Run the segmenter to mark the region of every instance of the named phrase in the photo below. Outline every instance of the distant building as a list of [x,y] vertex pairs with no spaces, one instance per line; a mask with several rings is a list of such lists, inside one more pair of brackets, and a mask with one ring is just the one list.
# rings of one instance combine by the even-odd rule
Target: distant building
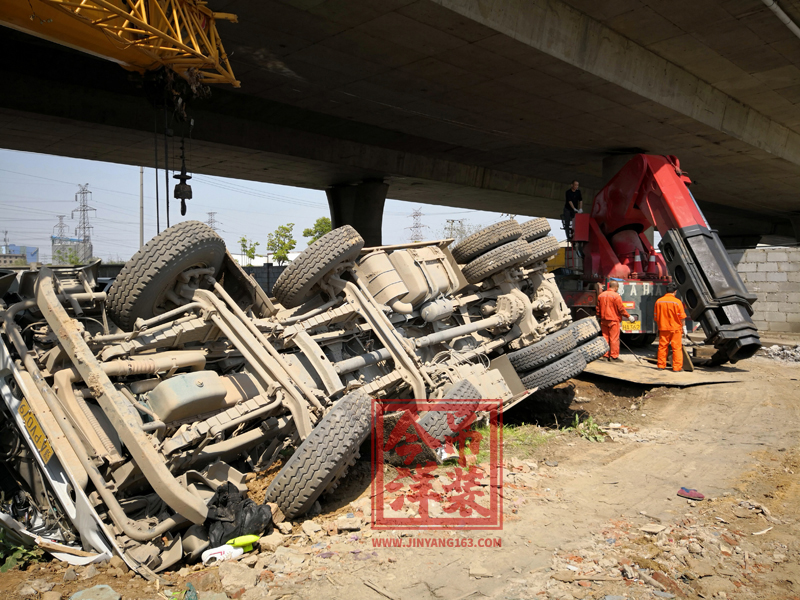
[[15,244],[9,244],[5,247],[4,254],[10,254],[23,255],[25,258],[27,263],[39,262],[39,248],[32,246],[19,246]]
[[0,266],[6,266],[13,265],[18,266],[25,264],[33,263],[39,261],[39,248],[31,246],[19,246],[15,244],[0,245]]
[[0,256],[0,267],[9,266],[19,266],[25,264],[27,264],[26,255],[22,254],[2,253]]
[[91,257],[93,254],[93,248],[91,242],[85,242],[80,238],[51,236],[51,246],[52,264],[59,264],[68,263],[70,256],[74,256],[80,261],[85,257]]

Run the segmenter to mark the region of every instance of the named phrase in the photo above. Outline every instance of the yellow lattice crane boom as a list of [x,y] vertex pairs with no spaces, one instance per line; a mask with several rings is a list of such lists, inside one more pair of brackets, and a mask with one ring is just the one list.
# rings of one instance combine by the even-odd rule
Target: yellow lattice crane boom
[[140,72],[151,71],[163,67],[170,68],[192,83],[227,83],[239,87],[216,28],[216,20],[238,21],[236,15],[212,12],[203,0],[29,0],[0,0],[0,24],[82,51],[114,61],[128,69]]

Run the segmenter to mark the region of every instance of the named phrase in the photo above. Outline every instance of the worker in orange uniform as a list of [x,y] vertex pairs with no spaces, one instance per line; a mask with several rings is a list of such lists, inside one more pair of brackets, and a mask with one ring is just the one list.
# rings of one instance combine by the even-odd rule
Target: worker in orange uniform
[[619,361],[620,337],[620,323],[623,317],[633,323],[634,317],[628,314],[623,305],[621,297],[618,292],[619,284],[615,281],[609,281],[607,290],[599,294],[597,301],[597,313],[600,319],[602,334],[609,346],[609,350],[603,357],[610,361]]
[[668,349],[671,345],[673,355],[672,362],[674,372],[682,371],[683,359],[682,336],[685,330],[684,321],[686,316],[682,302],[675,295],[678,286],[672,282],[667,285],[667,293],[655,302],[655,319],[659,332],[659,342],[657,360],[657,367],[661,370],[666,369],[667,363]]

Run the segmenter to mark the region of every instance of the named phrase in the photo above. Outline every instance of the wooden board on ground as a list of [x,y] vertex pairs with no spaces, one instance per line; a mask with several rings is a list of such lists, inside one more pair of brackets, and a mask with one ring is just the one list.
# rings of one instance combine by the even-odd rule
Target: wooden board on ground
[[671,386],[680,387],[718,383],[728,383],[742,380],[736,373],[727,373],[718,369],[708,369],[697,366],[694,371],[673,372],[670,370],[662,371],[645,360],[639,363],[633,355],[620,355],[621,362],[609,362],[601,359],[594,361],[587,366],[583,373],[592,374],[645,385]]

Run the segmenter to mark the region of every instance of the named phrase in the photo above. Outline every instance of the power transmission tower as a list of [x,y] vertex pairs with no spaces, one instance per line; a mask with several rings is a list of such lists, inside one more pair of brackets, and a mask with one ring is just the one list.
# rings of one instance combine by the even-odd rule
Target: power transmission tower
[[428,226],[423,224],[421,220],[423,214],[420,209],[416,209],[409,215],[413,218],[412,226],[405,228],[411,230],[410,237],[410,242],[419,242],[424,240],[423,230],[428,228]]
[[58,215],[59,223],[53,228],[53,237],[59,238],[63,238],[67,237],[67,231],[68,227],[64,220],[67,215]]
[[456,238],[456,232],[463,227],[464,219],[447,219],[446,232],[446,238]]
[[218,227],[221,223],[217,222],[215,218],[217,212],[207,212],[208,218],[206,224],[210,227],[216,232]]
[[79,222],[75,232],[77,238],[81,240],[78,250],[78,257],[82,263],[88,262],[92,255],[91,232],[93,228],[89,223],[89,212],[97,210],[88,205],[89,200],[91,193],[88,189],[88,183],[83,185],[79,185],[79,190],[76,194],[75,199],[80,204],[78,208],[72,211],[71,216],[73,219],[76,212],[79,214]]

